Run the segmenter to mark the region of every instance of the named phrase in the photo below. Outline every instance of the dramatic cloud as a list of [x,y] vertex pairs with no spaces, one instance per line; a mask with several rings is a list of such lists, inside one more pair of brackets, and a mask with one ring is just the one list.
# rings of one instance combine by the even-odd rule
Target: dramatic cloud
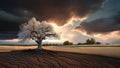
[[[120,38],[119,36],[120,34],[120,12],[117,13],[117,14],[111,17],[107,18],[102,18],[98,19],[88,22],[83,22],[78,26],[75,28],[78,30],[83,34],[86,36],[91,36],[95,38],[98,38],[104,41],[105,42],[110,42],[114,43],[117,41],[118,42]],[[113,42],[114,40],[115,42]]]
[[85,36],[80,33],[80,32],[75,30],[74,28],[78,25],[79,25],[80,20],[79,19],[75,19],[68,22],[68,23],[63,26],[59,26],[53,23],[49,23],[53,26],[53,28],[57,34],[58,33],[60,35],[60,39],[48,40],[50,39],[46,40],[45,41],[45,42],[52,43],[58,43],[62,44],[63,42],[67,40],[68,41],[72,41],[70,42],[76,43],[80,42],[81,43],[86,42],[84,41],[90,37],[86,36]]
[[59,25],[65,25],[71,18],[75,17],[79,18],[83,18],[90,15],[99,9],[100,9],[103,4],[105,0],[1,0],[0,3],[0,32],[6,32],[10,33],[12,32],[19,31],[19,25],[26,22],[33,17],[34,17],[38,18],[36,19],[41,21],[45,20],[48,21],[52,22],[51,21]]
[[[60,25],[62,25],[66,23],[67,23],[67,22],[70,18],[74,16],[75,17],[82,17],[80,18],[87,16],[85,15],[89,15],[99,9],[105,0],[90,0],[92,1],[86,0],[9,0],[11,1],[7,0],[4,0],[0,2],[0,7],[2,11],[3,9],[3,11],[11,13],[13,15],[18,15],[16,16],[23,15],[27,15],[24,13],[30,12],[32,12],[36,18],[37,17],[40,20],[48,20],[53,21]],[[20,10],[20,9],[24,9],[25,10]],[[26,12],[25,11],[26,9]]]
[[27,20],[27,17],[25,20],[25,16],[26,17],[28,16],[26,12],[26,15],[24,11],[24,14],[23,11],[19,11],[15,10],[18,11],[15,13],[19,13],[20,16],[18,16],[9,12],[8,12],[1,10],[0,11],[0,20],[11,22],[22,22],[26,20]]
[[109,18],[103,18],[94,20],[90,22],[84,22],[80,24],[81,25],[76,28],[80,30],[87,33],[88,34],[102,33],[105,34],[103,33],[108,33],[114,31],[120,31],[120,13],[118,13],[114,16]]
[[[20,24],[25,22],[31,18],[29,17],[30,15],[31,14],[26,12],[28,11],[23,10],[21,10],[17,11],[17,9],[15,13],[17,13],[15,14],[13,14],[7,11],[1,10],[0,11],[0,32],[9,31],[17,31],[19,27]],[[19,14],[21,15],[17,15],[18,12]],[[29,16],[27,15],[29,14]]]

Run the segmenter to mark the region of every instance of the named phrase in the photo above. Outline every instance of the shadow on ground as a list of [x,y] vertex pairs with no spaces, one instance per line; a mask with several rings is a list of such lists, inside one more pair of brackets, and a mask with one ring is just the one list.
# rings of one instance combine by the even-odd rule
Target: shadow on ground
[[8,52],[1,52],[0,55],[0,68],[120,68],[120,59],[118,58],[107,57],[103,56],[94,55],[82,54],[78,53],[64,52],[58,51],[44,50],[46,49],[38,50],[34,49],[31,49],[27,50],[14,51]]

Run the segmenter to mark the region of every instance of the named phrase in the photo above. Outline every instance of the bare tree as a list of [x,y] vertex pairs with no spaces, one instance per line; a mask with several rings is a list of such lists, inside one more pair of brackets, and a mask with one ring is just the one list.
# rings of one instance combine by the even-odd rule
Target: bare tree
[[44,39],[46,39],[46,37],[54,37],[58,38],[59,37],[57,33],[55,32],[50,24],[45,21],[40,22],[38,21],[34,18],[33,18],[29,21],[27,22],[29,23],[25,23],[20,26],[20,31],[18,35],[19,39],[21,39],[21,42],[26,42],[24,41],[28,40],[32,38],[38,45],[38,49],[41,49],[41,44]]

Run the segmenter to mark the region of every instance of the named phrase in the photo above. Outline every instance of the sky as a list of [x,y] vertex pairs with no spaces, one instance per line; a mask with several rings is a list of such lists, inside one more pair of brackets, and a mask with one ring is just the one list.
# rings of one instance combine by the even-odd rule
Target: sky
[[79,43],[85,42],[86,39],[90,38],[94,38],[98,41],[99,41],[103,43],[120,43],[120,36],[119,38],[120,32],[120,7],[119,9],[120,4],[120,0],[1,0],[0,5],[0,38],[2,41],[6,40],[10,39],[9,40],[17,38],[17,35],[19,31],[19,26],[24,23],[27,22],[33,17],[40,21],[47,21],[47,22],[52,24],[55,30],[56,31],[61,34],[61,39],[59,40],[44,40],[47,42],[53,41],[58,42],[62,42],[66,40],[68,40],[74,43]]

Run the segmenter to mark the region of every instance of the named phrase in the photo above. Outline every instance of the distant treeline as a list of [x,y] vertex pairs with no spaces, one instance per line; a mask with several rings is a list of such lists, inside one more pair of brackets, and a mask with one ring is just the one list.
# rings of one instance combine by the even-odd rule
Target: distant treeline
[[89,45],[96,44],[100,44],[102,43],[97,41],[93,38],[89,38],[91,39],[87,39],[85,43],[80,43],[74,44],[73,42],[67,41],[63,42],[63,44],[56,44],[58,43],[54,44],[50,43],[44,44],[41,45],[46,46],[55,46],[68,45],[86,45],[91,44]]
[[[102,43],[97,41],[93,38],[89,38],[91,39],[87,39],[85,43],[78,43],[75,45],[81,45],[94,44],[100,44]],[[62,44],[65,45],[73,45],[73,43],[68,41],[66,41]]]

